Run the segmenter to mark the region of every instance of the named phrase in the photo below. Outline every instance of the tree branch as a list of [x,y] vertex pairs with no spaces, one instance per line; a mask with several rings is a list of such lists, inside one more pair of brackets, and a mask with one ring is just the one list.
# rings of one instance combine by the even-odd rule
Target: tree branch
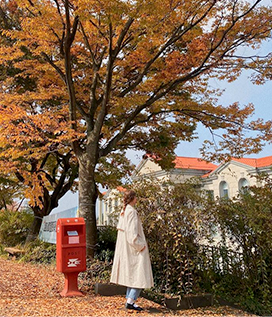
[[43,56],[44,60],[48,62],[57,72],[60,76],[62,80],[63,80],[65,84],[67,84],[66,79],[66,77],[64,73],[52,60],[45,52],[42,52],[41,55]]
[[[68,89],[69,97],[69,117],[72,123],[71,124],[72,129],[77,130],[76,115],[76,108],[77,104],[75,90],[73,80],[72,72],[71,57],[71,53],[70,49],[76,34],[77,26],[79,21],[78,17],[76,17],[73,24],[72,33],[71,32],[70,10],[69,9],[69,0],[65,0],[65,7],[66,25],[67,25],[65,38],[64,43],[64,52],[66,76],[66,84]],[[78,156],[81,151],[80,147],[77,141],[73,141],[73,149]]]
[[214,0],[212,3],[203,15],[193,23],[189,25],[182,30],[183,26],[183,24],[179,25],[173,32],[171,37],[166,42],[159,50],[152,59],[149,60],[143,70],[138,76],[134,83],[126,88],[121,92],[118,95],[118,97],[123,97],[128,93],[136,88],[141,82],[143,78],[148,72],[148,71],[153,63],[160,57],[163,52],[165,52],[168,47],[177,41],[189,31],[204,19],[212,9],[216,3],[216,0]]
[[92,25],[95,26],[95,27],[99,32],[101,36],[105,39],[106,39],[107,43],[109,41],[108,37],[104,34],[96,24],[90,19],[91,20],[89,20]]
[[9,18],[4,11],[0,5],[0,17],[1,19],[4,23],[5,28],[8,29],[11,27],[10,21],[9,21],[10,19]]
[[134,19],[130,17],[126,23],[120,34],[118,39],[117,42],[115,49],[113,51],[113,58],[116,58],[122,47],[122,44],[126,35],[134,20]]
[[93,61],[94,69],[97,69],[98,68],[98,64],[96,60],[95,56],[91,47],[87,36],[82,23],[80,22],[79,21],[79,25],[82,32],[83,36],[86,46],[88,49],[90,53],[92,61]]

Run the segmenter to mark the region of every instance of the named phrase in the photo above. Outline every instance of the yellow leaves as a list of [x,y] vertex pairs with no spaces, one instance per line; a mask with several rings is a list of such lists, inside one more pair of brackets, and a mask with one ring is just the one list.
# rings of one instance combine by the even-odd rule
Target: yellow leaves
[[52,6],[52,1],[33,1],[33,5],[32,7],[28,1],[18,1],[18,5],[22,8],[24,8],[27,10],[21,20],[21,30],[11,30],[5,33],[7,35],[16,41],[19,47],[23,45],[31,49],[34,54],[38,55],[44,52],[51,54],[55,53],[54,48],[59,42],[62,37],[63,27],[62,21],[55,6]]
[[65,110],[60,108],[60,111],[54,113],[50,111],[41,113],[32,114],[21,106],[11,105],[8,107],[0,107],[0,143],[2,148],[1,157],[11,161],[23,158],[27,160],[33,157],[37,159],[45,155],[45,153],[49,150],[51,145],[57,142],[63,146],[67,146],[71,140],[79,137],[70,127],[70,123],[65,118],[67,111],[67,107]]
[[24,55],[22,51],[18,50],[16,47],[12,46],[13,47],[8,46],[0,45],[0,64],[6,64],[11,61],[15,59],[17,59],[23,56]]
[[[1,104],[16,113],[13,118],[8,111],[3,115],[8,124],[3,119],[2,126],[6,125],[6,131],[3,130],[2,144],[18,145],[18,152],[7,152],[9,156],[18,158],[22,155],[39,155],[49,149],[51,145],[57,142],[64,147],[70,142],[80,138],[84,139],[84,135],[73,132],[68,121],[69,112],[68,107],[69,97],[74,98],[81,107],[76,112],[80,131],[84,132],[92,130],[92,119],[96,120],[105,100],[107,105],[106,118],[102,130],[105,140],[114,137],[124,125],[125,120],[139,107],[154,96],[163,96],[147,108],[133,120],[144,121],[149,114],[152,119],[150,126],[155,129],[160,125],[166,125],[171,135],[171,129],[162,118],[155,117],[151,112],[170,111],[176,109],[173,118],[179,122],[180,134],[188,135],[189,127],[198,120],[212,128],[220,127],[227,128],[234,124],[226,121],[242,122],[251,111],[240,112],[235,108],[216,107],[210,95],[207,78],[218,70],[217,76],[234,80],[238,77],[243,64],[233,57],[226,59],[225,54],[232,55],[239,43],[245,41],[245,45],[257,45],[272,25],[267,10],[258,10],[237,22],[227,34],[225,33],[232,24],[231,8],[236,5],[235,17],[245,9],[243,1],[227,1],[228,8],[223,1],[218,1],[213,10],[209,11],[212,1],[188,0],[137,1],[103,0],[71,0],[69,8],[71,26],[67,24],[63,0],[58,2],[59,8],[54,0],[17,0],[21,26],[17,28],[12,28],[4,33],[3,43],[9,43],[10,47],[0,46],[0,64],[15,67],[14,75],[1,81]],[[80,20],[69,54],[65,55],[64,45],[70,40],[65,36],[71,31],[76,15]],[[116,55],[117,42],[123,34],[125,25],[131,16],[134,20],[124,38],[117,56]],[[71,75],[75,96],[69,95],[66,81]],[[196,25],[193,24],[202,16],[207,16]],[[124,96],[117,98],[123,91],[130,91]],[[199,102],[192,102],[189,97],[193,97]],[[91,120],[86,119],[85,114],[90,114]],[[187,113],[180,114],[182,109],[186,109]],[[265,23],[260,23],[263,17]],[[224,120],[216,119],[221,116]]]
[[28,183],[32,185],[30,186],[25,188],[24,192],[25,196],[29,201],[29,205],[33,207],[37,206],[41,208],[43,207],[43,203],[39,198],[39,197],[43,197],[43,186],[44,180],[46,183],[46,180],[44,174],[40,173],[38,175],[34,173],[24,173],[23,171],[22,176],[24,177],[26,184]]

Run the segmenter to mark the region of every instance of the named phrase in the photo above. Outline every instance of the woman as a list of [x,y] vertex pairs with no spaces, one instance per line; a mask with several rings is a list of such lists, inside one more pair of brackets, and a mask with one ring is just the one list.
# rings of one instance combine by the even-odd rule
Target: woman
[[135,191],[129,190],[124,193],[124,204],[119,219],[117,227],[118,232],[115,252],[111,277],[111,282],[117,284],[127,286],[127,292],[126,296],[127,300],[125,308],[140,311],[144,309],[135,304],[135,302],[139,296],[142,289],[153,287],[153,278],[149,254],[148,248],[143,230],[142,224],[134,207],[137,200]]

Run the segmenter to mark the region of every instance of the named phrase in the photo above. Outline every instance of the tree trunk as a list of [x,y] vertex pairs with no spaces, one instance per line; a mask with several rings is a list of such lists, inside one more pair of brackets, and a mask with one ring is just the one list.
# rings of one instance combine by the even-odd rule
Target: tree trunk
[[51,198],[48,194],[48,191],[44,190],[43,205],[42,210],[39,206],[31,207],[33,211],[34,215],[34,219],[31,227],[25,242],[26,243],[33,241],[38,237],[43,218],[43,217],[48,215],[51,211],[52,209]]
[[39,233],[42,222],[42,217],[38,216],[34,216],[34,219],[32,225],[28,234],[25,242],[26,244],[30,242],[35,240],[37,237]]
[[90,164],[90,160],[80,160],[79,165],[79,216],[84,218],[86,225],[86,236],[87,252],[87,256],[93,258],[95,253],[97,238],[96,212],[96,203],[98,195],[95,181],[94,176],[94,165]]
[[52,199],[45,187],[44,190],[43,203],[43,207],[41,208],[37,206],[33,207],[31,207],[34,213],[34,219],[31,227],[25,242],[26,243],[33,241],[38,237],[43,218],[45,216],[49,215],[53,208],[57,207],[59,203],[55,203],[55,201],[52,201]]

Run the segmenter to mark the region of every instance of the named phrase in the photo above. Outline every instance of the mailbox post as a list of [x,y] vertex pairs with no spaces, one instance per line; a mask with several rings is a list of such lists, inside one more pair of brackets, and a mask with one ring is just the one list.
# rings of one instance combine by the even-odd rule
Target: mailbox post
[[56,229],[57,233],[57,240],[56,242],[57,246],[56,250],[57,266],[57,271],[64,273],[65,279],[65,285],[63,291],[59,294],[64,297],[71,296],[80,296],[84,295],[78,290],[78,273],[86,270],[86,230],[85,223],[83,218],[58,218]]

